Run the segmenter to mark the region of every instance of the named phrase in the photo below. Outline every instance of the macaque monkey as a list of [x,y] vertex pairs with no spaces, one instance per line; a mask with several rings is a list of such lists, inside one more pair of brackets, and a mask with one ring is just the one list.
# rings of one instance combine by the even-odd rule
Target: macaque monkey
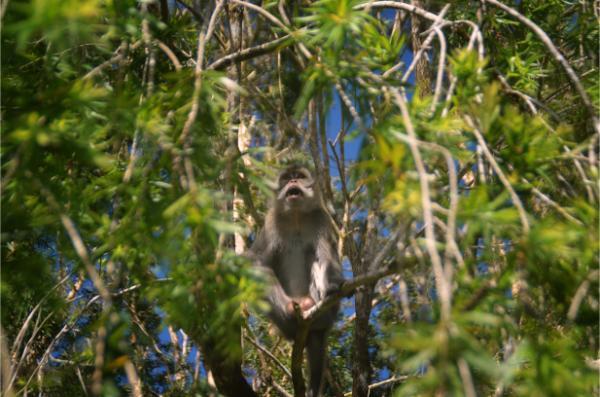
[[[280,174],[274,201],[266,216],[264,228],[260,232],[250,250],[249,257],[272,278],[268,296],[270,307],[269,317],[286,338],[294,340],[298,326],[294,308],[297,304],[303,313],[338,289],[343,281],[341,265],[333,243],[332,231],[330,227],[328,216],[321,204],[318,187],[310,172],[305,168],[298,166],[290,166]],[[310,376],[308,396],[317,397],[321,395],[326,356],[326,340],[328,331],[334,323],[339,306],[335,306],[315,319],[310,328],[306,344]]]

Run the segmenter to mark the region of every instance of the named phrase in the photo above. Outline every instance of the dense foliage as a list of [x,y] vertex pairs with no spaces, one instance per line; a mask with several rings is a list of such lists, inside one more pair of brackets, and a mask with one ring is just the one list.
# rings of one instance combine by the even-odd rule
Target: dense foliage
[[378,281],[358,286],[344,304],[332,334],[325,395],[488,396],[598,396],[598,236],[599,53],[598,6],[586,1],[414,1],[321,0],[317,1],[81,0],[2,0],[0,9],[2,21],[2,82],[1,367],[3,395],[214,395],[217,389],[227,395],[292,395],[291,344],[281,339],[264,318],[263,281],[241,255],[261,225],[277,166],[300,156],[313,165],[337,231],[347,279],[391,269]]

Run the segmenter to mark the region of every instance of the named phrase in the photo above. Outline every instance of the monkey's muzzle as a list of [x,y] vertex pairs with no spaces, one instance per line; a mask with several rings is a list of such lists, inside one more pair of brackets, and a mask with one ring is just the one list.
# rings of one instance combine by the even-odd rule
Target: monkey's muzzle
[[286,199],[293,200],[303,197],[303,193],[301,189],[298,187],[292,187],[287,190],[285,195]]

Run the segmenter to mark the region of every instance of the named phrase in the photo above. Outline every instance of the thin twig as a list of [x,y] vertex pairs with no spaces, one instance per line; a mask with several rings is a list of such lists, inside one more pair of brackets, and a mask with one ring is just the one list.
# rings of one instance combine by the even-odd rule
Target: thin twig
[[[52,340],[51,340],[42,356],[38,361],[36,368],[32,371],[30,376],[23,387],[20,390],[18,394],[22,394],[24,390],[26,390],[38,371],[47,363],[50,354],[53,350],[57,342],[68,332],[73,329],[78,322],[80,316],[90,307],[101,299],[101,295],[95,295],[87,301],[87,302],[79,311],[79,312],[71,316],[70,321],[66,323]],[[137,289],[142,286],[138,284],[118,291],[112,294],[114,296],[120,296],[126,293]],[[172,281],[168,278],[154,280],[158,282]]]
[[202,86],[202,75],[203,71],[204,55],[206,44],[210,39],[214,31],[217,18],[224,4],[223,0],[219,0],[215,6],[206,31],[202,30],[198,36],[198,43],[196,64],[194,74],[194,87],[191,108],[179,138],[179,142],[183,143],[183,153],[174,159],[174,163],[178,169],[181,161],[181,156],[183,156],[187,180],[183,183],[184,187],[194,192],[196,191],[196,186],[192,166],[189,157],[188,150],[191,146],[190,131],[197,117],[199,109]]
[[92,374],[92,384],[91,388],[92,392],[95,396],[101,395],[102,391],[102,382],[105,359],[106,342],[107,334],[107,329],[104,323],[99,326],[97,333],[95,349],[94,353],[94,370]]
[[315,305],[303,313],[303,317],[306,322],[312,322],[317,317],[329,309],[337,303],[343,298],[352,295],[358,287],[365,285],[374,283],[383,278],[398,272],[398,269],[394,267],[384,267],[370,273],[345,281],[342,285],[339,290],[331,294],[326,298]]
[[0,21],[4,19],[3,18],[7,9],[7,8],[9,1],[10,0],[2,0],[0,6]]
[[42,321],[41,316],[41,311],[38,311],[37,319],[30,336],[27,342],[24,347],[20,357],[18,361],[15,361],[11,367],[11,371],[12,375],[8,383],[8,388],[12,388],[13,385],[17,378],[21,365],[25,360],[28,355],[30,347],[33,342],[38,340],[37,336],[39,332],[50,318],[54,315],[54,311],[50,312]]
[[530,111],[534,115],[538,113],[537,109],[534,104],[532,98],[524,93],[514,89],[510,86],[504,76],[498,73],[498,78],[503,86],[506,92],[510,94],[516,95],[524,101],[528,107]]
[[287,15],[286,11],[285,10],[285,0],[279,0],[278,5],[278,11],[279,11],[282,18],[287,25],[291,25],[291,21]]
[[447,163],[449,184],[450,188],[450,207],[447,214],[447,224],[445,262],[446,262],[445,269],[449,281],[451,281],[451,270],[449,260],[449,252],[452,250],[460,267],[464,267],[464,262],[461,254],[455,239],[456,219],[458,208],[459,195],[458,194],[458,181],[455,163],[449,150],[442,146],[437,144],[412,138],[397,131],[395,135],[405,142],[413,141],[422,146],[440,152],[444,157]]
[[514,204],[517,209],[526,236],[530,232],[530,227],[526,212],[522,202],[497,162],[488,147],[482,134],[470,116],[466,115],[465,118],[468,124],[471,128],[485,156],[494,170],[501,182],[508,191]]
[[33,308],[27,317],[20,329],[13,343],[11,351],[11,357],[13,357],[13,360],[16,359],[16,356],[26,332],[32,319],[34,315],[37,311],[50,295],[66,281],[72,276],[72,273],[69,273],[54,286],[41,298],[39,303]]
[[150,29],[148,17],[147,4],[143,2],[142,5],[142,13],[144,17],[141,24],[142,32],[142,37],[145,47],[145,51],[147,55],[148,59],[148,73],[146,82],[146,93],[148,98],[153,94],[154,88],[154,79],[156,64],[155,50]]
[[[359,128],[364,132],[368,131],[366,125],[360,116],[349,97],[346,93],[342,86],[336,78],[335,86],[338,91],[343,102],[349,110],[349,111],[353,118],[357,123]],[[331,73],[331,76],[334,77],[333,73]]]
[[[396,284],[401,279],[401,275],[397,275],[392,278],[381,288],[377,292],[378,296],[372,299],[371,304],[371,308],[376,306],[385,299],[386,295]],[[356,319],[356,313],[354,313],[345,319],[343,324],[340,328],[344,328],[348,326],[352,322]]]
[[[276,17],[272,14],[263,8],[259,6],[245,1],[239,0],[229,0],[233,3],[235,3],[251,9],[257,12],[276,25],[282,29],[288,34],[294,36],[298,34],[295,33],[287,26]],[[308,49],[302,43],[298,43],[298,47],[306,58],[312,58],[312,55]]]
[[400,278],[398,285],[398,289],[404,320],[408,323],[412,322],[412,318],[410,309],[410,305],[408,295],[408,290],[407,285],[403,278]]
[[37,373],[47,362],[49,356],[57,342],[61,339],[63,335],[67,333],[71,328],[75,326],[80,315],[89,307],[94,303],[101,299],[101,295],[96,295],[90,299],[77,315],[73,316],[70,324],[66,323],[48,345],[47,349],[45,351],[42,356],[38,361],[36,368],[32,371],[30,376],[18,393],[19,395],[23,393],[28,387],[31,382]]
[[192,14],[198,23],[202,24],[203,22],[203,18],[195,9],[184,2],[185,1],[179,0],[175,0],[176,3],[183,6],[186,10]]
[[[451,24],[458,23],[464,23],[469,25],[473,30],[470,37],[467,47],[468,52],[474,47],[476,40],[478,43],[478,58],[481,63],[484,59],[484,54],[483,37],[480,30],[478,25],[471,21],[467,20],[459,20],[451,22]],[[445,105],[441,115],[444,117],[448,114],[450,103],[452,97],[458,81],[457,77],[451,74],[450,80],[450,84],[448,89],[446,93],[445,101]],[[482,66],[477,69],[477,74],[481,74],[482,70]]]
[[[374,389],[391,384],[403,382],[409,378],[409,376],[395,376],[390,378],[370,384],[368,387],[369,392]],[[349,397],[353,396],[351,391],[343,394],[344,397]]]
[[436,81],[433,98],[431,103],[430,112],[434,112],[440,99],[441,93],[443,80],[444,70],[446,59],[446,46],[447,48],[445,37],[443,33],[439,27],[435,26],[434,25],[433,30],[436,34],[440,43],[439,61],[438,62]]
[[82,375],[81,370],[79,365],[77,365],[76,368],[76,374],[81,386],[85,396],[89,396],[85,382]]
[[158,39],[156,39],[156,42],[158,46],[172,62],[176,70],[176,71],[180,71],[182,68],[182,66],[180,62],[175,54],[165,43]]
[[8,349],[7,337],[4,328],[0,326],[0,373],[2,381],[1,386],[2,395],[9,397],[13,397],[14,393],[10,384],[5,379],[12,379],[10,356]]
[[207,70],[221,70],[237,62],[243,61],[267,54],[285,47],[291,43],[291,35],[288,34],[274,40],[252,47],[241,50],[218,59],[212,63],[207,68]]
[[533,193],[541,200],[548,204],[567,219],[579,225],[584,225],[581,221],[570,214],[562,207],[548,196],[536,188],[528,181],[524,178],[522,178],[523,182],[529,184]]
[[287,391],[284,387],[277,383],[276,381],[272,380],[271,383],[276,390],[284,397],[294,397],[293,395],[288,392]]
[[[592,204],[594,201],[594,193],[591,187],[593,184],[588,178],[579,160],[573,157],[573,162],[577,171],[583,180],[584,184],[588,198],[588,199]],[[566,152],[570,154],[571,150],[565,144],[563,147]]]
[[2,173],[0,180],[0,194],[3,194],[7,185],[11,181],[17,170],[19,170],[21,156],[25,150],[25,145],[22,143],[14,153],[11,159],[5,163],[6,171]]
[[408,133],[408,136],[413,139],[408,143],[418,172],[421,191],[421,203],[423,208],[423,212],[425,227],[425,241],[427,250],[431,260],[435,277],[436,287],[440,295],[441,309],[442,318],[446,320],[450,319],[452,293],[450,284],[447,278],[437,249],[434,230],[431,199],[427,174],[418,146],[416,142],[416,134],[406,105],[406,101],[401,93],[396,88],[391,88],[394,100],[401,111],[404,125]]
[[81,78],[82,80],[86,80],[96,76],[106,68],[112,66],[113,64],[120,63],[128,52],[137,49],[142,43],[142,41],[138,41],[130,45],[126,42],[121,43],[121,44],[115,51],[116,55],[104,62],[94,68]]
[[248,335],[244,335],[246,340],[247,340],[254,346],[262,352],[274,362],[282,371],[289,379],[292,379],[292,374],[288,368],[272,353],[265,347],[261,345],[258,341]]
[[583,299],[587,293],[591,282],[597,281],[600,274],[599,270],[595,270],[590,273],[578,288],[568,309],[567,317],[569,320],[574,321],[577,315],[580,306]]
[[473,382],[472,376],[467,363],[464,358],[460,358],[457,363],[465,394],[466,397],[475,397],[477,396]]
[[[78,256],[84,264],[86,271],[92,282],[106,304],[110,306],[112,300],[109,292],[91,260],[86,247],[76,227],[71,218],[64,214],[60,206],[50,191],[42,185],[40,181],[35,178],[32,178],[40,191],[45,196],[50,207],[59,214],[59,217],[67,233]],[[32,177],[31,173],[28,172],[29,176]]]
[[[411,63],[407,69],[404,73],[401,79],[403,83],[407,81],[415,67],[418,62],[428,48],[432,41],[436,31],[432,30],[428,35],[417,52],[413,57]],[[433,28],[445,22],[443,18],[450,6],[448,3],[440,12],[437,16],[432,25]],[[400,62],[391,68],[383,73],[382,76],[385,78],[397,70],[402,66],[403,62]]]
[[404,10],[417,15],[423,17],[432,21],[436,21],[438,17],[436,14],[429,12],[419,7],[405,3],[394,1],[369,1],[369,2],[357,5],[353,8],[358,10],[362,9],[373,8],[392,8]]
[[141,381],[131,360],[127,360],[124,365],[124,369],[129,383],[132,387],[132,397],[143,397],[142,390]]

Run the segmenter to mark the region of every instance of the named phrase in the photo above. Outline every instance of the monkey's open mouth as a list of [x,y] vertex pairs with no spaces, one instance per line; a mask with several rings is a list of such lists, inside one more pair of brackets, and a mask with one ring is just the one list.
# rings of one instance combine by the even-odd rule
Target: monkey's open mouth
[[303,193],[301,189],[296,187],[293,187],[286,191],[286,198],[291,198],[293,199],[298,198],[303,196]]

